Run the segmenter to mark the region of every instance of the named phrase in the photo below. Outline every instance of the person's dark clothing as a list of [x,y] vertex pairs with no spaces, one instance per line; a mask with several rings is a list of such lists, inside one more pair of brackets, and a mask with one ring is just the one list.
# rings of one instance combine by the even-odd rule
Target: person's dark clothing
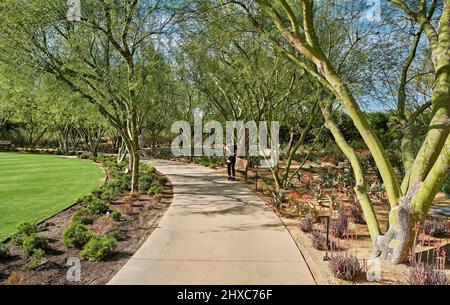
[[227,157],[227,163],[228,177],[230,178],[234,178],[235,176],[235,169],[236,161],[237,147],[235,144],[233,147],[233,153],[229,152],[229,154]]
[[228,176],[231,177],[235,177],[235,172],[236,156],[229,156],[228,159],[229,162],[227,162]]

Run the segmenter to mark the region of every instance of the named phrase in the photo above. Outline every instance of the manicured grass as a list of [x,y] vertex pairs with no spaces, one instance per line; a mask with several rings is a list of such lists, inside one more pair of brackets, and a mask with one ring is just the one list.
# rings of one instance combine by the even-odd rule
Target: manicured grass
[[93,189],[102,184],[105,174],[101,167],[87,160],[65,158],[56,156],[18,153],[6,153],[0,152],[0,242],[15,233],[17,225],[23,222],[31,222],[36,223],[44,220],[72,205],[77,199],[90,193]]

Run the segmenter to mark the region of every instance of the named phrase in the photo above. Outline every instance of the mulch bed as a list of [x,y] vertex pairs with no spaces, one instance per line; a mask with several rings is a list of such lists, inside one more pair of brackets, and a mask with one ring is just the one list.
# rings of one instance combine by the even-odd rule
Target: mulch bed
[[163,188],[164,194],[153,197],[143,194],[131,206],[123,201],[127,193],[121,194],[117,200],[112,202],[110,208],[122,212],[122,218],[119,222],[115,222],[103,216],[95,220],[91,228],[96,234],[103,234],[111,230],[119,229],[121,234],[114,252],[104,260],[99,262],[92,262],[81,260],[81,280],[77,282],[70,281],[66,278],[71,265],[67,265],[69,258],[79,258],[81,250],[76,248],[68,247],[62,242],[62,234],[66,227],[70,224],[73,213],[82,207],[79,203],[61,212],[37,226],[39,234],[49,239],[50,250],[46,251],[46,262],[34,270],[25,270],[24,267],[30,260],[19,247],[9,243],[11,258],[0,262],[0,284],[62,285],[67,284],[73,285],[80,284],[106,284],[140,247],[157,226],[172,201],[173,195],[173,189],[169,180]]

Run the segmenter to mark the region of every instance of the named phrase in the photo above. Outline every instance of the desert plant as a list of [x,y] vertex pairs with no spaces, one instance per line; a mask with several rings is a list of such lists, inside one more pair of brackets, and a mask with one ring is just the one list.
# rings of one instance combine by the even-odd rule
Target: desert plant
[[347,280],[352,280],[356,278],[361,272],[361,267],[358,259],[354,255],[350,254],[333,254],[330,258],[329,264],[329,268],[335,277],[340,279]]
[[94,234],[93,232],[88,229],[88,227],[80,223],[74,222],[68,226],[63,233],[63,240],[66,245],[71,246],[81,247],[85,245]]
[[447,224],[442,220],[438,218],[432,217],[428,217],[424,222],[423,226],[424,232],[428,235],[435,237],[440,237],[445,236],[448,232],[448,224]]
[[450,285],[450,281],[444,271],[440,270],[434,265],[421,262],[413,263],[406,274],[407,280],[410,285]]
[[90,240],[84,247],[80,254],[82,258],[86,259],[90,261],[98,261],[102,260],[112,252],[116,246],[117,242],[115,238],[111,236],[105,235],[98,235],[91,238]]
[[94,216],[90,210],[86,208],[81,208],[73,214],[72,218],[72,222],[79,222],[79,223],[87,225],[88,224],[92,224],[94,219]]
[[1,243],[0,246],[0,259],[6,259],[10,257],[10,254],[8,246],[5,244]]
[[315,220],[314,216],[310,213],[308,213],[305,217],[300,220],[299,224],[300,230],[306,233],[310,233],[313,229],[314,220]]
[[23,240],[22,249],[25,253],[29,255],[31,254],[37,249],[45,250],[48,249],[48,240],[43,237],[35,233],[34,233],[27,237]]
[[109,209],[109,207],[107,203],[99,199],[96,198],[90,202],[87,207],[87,208],[92,214],[96,215],[100,215],[106,213]]
[[348,232],[348,219],[346,214],[345,211],[341,210],[338,213],[338,217],[337,219],[332,221],[330,225],[330,230],[335,237],[339,238],[343,238]]
[[33,252],[33,254],[31,260],[28,264],[25,265],[25,269],[29,270],[33,270],[35,269],[44,263],[45,253],[45,251],[41,249],[35,249]]
[[315,249],[320,250],[338,249],[337,248],[337,243],[333,240],[329,240],[328,242],[328,246],[327,248],[326,238],[325,234],[320,230],[318,229],[314,229],[313,231],[312,229],[311,239],[312,245]]
[[120,221],[121,217],[121,213],[118,211],[112,211],[110,215],[110,218],[114,221]]
[[320,180],[322,181],[322,185],[327,188],[329,188],[333,187],[338,183],[338,179],[337,174],[331,169],[329,168],[325,171],[320,172]]
[[351,221],[357,224],[364,224],[366,223],[361,209],[356,205],[354,204],[350,204],[349,208],[348,206],[348,211]]

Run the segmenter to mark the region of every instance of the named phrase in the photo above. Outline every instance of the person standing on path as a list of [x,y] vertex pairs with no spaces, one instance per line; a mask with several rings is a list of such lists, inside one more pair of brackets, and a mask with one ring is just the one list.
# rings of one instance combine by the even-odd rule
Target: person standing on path
[[235,171],[236,159],[237,149],[237,145],[233,145],[232,147],[231,145],[226,147],[226,156],[227,158],[226,163],[227,161],[228,179],[229,181],[234,180],[235,180]]

